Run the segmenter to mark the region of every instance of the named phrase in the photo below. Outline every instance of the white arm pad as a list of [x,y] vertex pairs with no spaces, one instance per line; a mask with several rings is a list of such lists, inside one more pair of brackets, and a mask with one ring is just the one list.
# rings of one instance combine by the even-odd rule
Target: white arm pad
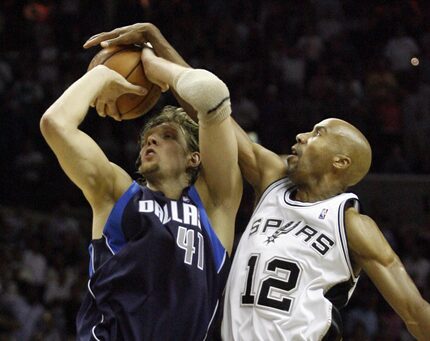
[[179,96],[189,104],[193,106],[197,111],[200,126],[215,124],[221,122],[231,114],[231,107],[229,91],[225,83],[216,76],[210,72],[202,69],[187,69],[180,73],[174,81],[174,87]]

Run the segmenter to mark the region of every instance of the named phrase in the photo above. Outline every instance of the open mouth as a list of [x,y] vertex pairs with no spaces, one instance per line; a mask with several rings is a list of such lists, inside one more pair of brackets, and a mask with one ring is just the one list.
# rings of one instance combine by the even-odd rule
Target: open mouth
[[148,148],[145,152],[144,156],[146,157],[147,156],[151,156],[156,154],[154,149],[150,148]]

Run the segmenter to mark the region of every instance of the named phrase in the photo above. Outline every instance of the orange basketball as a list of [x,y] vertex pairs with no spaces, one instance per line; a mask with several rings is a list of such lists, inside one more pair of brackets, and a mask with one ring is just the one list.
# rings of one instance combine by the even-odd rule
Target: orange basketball
[[153,108],[159,99],[161,94],[161,89],[156,85],[148,80],[145,74],[141,60],[141,48],[133,46],[115,46],[103,49],[94,56],[89,65],[88,70],[90,70],[96,66],[102,64],[119,73],[127,79],[130,83],[144,87],[148,90],[147,94],[143,96],[132,94],[124,94],[118,98],[116,104],[122,119],[133,119],[143,115]]

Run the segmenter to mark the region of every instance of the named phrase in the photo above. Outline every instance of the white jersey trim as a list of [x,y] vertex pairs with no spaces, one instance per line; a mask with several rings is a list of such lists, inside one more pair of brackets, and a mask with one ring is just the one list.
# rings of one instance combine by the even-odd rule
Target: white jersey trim
[[339,235],[341,239],[341,244],[343,253],[347,264],[351,274],[351,275],[355,282],[359,277],[355,275],[350,257],[347,239],[347,235],[345,227],[345,207],[347,203],[352,201],[356,209],[359,209],[359,205],[358,198],[354,195],[355,197],[348,199],[341,203],[339,207],[339,212],[338,216],[339,218],[338,225],[339,231]]

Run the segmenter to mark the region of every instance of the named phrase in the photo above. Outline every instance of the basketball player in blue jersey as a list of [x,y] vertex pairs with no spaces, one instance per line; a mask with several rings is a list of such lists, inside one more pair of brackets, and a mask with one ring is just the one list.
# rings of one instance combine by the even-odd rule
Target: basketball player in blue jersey
[[[90,247],[90,278],[88,282],[88,291],[77,317],[78,340],[210,340],[228,273],[229,265],[228,255],[233,245],[235,216],[241,199],[242,185],[238,163],[237,145],[230,117],[231,109],[228,89],[224,83],[210,72],[181,67],[156,56],[146,47],[142,55],[147,77],[164,88],[170,87],[198,111],[200,127],[190,119],[182,109],[169,107],[147,124],[142,133],[139,171],[146,181],[144,185],[138,184],[120,167],[109,160],[93,139],[78,128],[93,104],[100,116],[110,116],[119,120],[115,100],[124,93],[144,94],[146,90],[129,83],[119,74],[103,66],[97,66],[72,84],[44,114],[40,123],[42,133],[57,157],[64,172],[81,189],[93,212],[92,240]],[[222,163],[218,158],[222,147]]]
[[[286,160],[261,146],[251,142],[247,135],[236,123],[232,124],[237,139],[240,165],[243,176],[254,188],[259,201],[237,248],[230,273],[225,296],[222,334],[224,341],[317,340],[342,340],[342,322],[338,311],[346,305],[355,287],[361,271],[366,272],[383,296],[404,321],[410,333],[420,340],[430,340],[430,306],[422,297],[400,261],[372,219],[360,213],[359,201],[356,195],[345,192],[349,187],[359,182],[368,172],[371,162],[371,147],[361,132],[345,121],[333,118],[320,122],[309,132],[296,135],[296,142]],[[85,46],[141,43],[150,39],[160,47],[158,52],[173,62],[185,65],[183,60],[152,25],[144,23],[124,27],[92,37]]]

